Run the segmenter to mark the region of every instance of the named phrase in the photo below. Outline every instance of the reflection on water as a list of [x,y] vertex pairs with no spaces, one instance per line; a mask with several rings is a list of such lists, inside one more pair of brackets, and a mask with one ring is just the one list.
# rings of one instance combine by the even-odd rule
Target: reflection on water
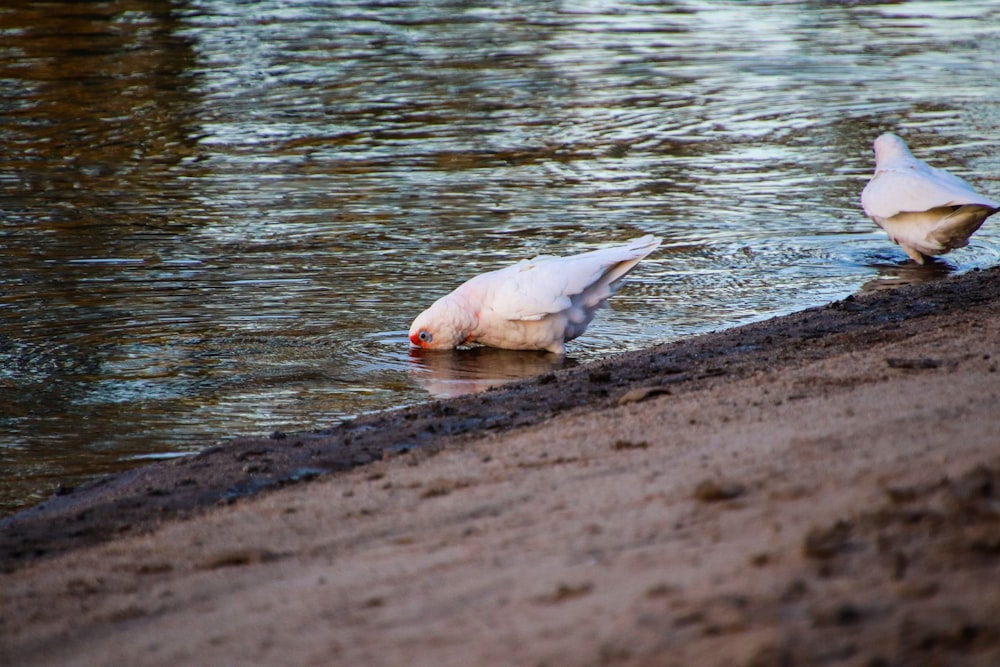
[[573,360],[546,352],[502,350],[484,347],[477,347],[469,349],[449,350],[435,350],[411,349],[410,356],[413,361],[412,376],[420,386],[433,397],[445,398],[480,392],[514,380],[540,375],[550,371],[575,365]]
[[988,195],[1000,196],[996,73],[1000,10],[993,2],[849,3],[518,3],[135,0],[58,1],[0,6],[0,461],[0,511],[41,499],[60,483],[212,444],[232,434],[319,428],[348,415],[481,387],[481,383],[547,370],[543,359],[481,350],[432,359],[411,357],[402,332],[422,308],[472,275],[541,253],[567,254],[653,232],[665,240],[570,350],[570,363],[811,306],[852,292],[890,272],[913,280],[997,262],[1000,234],[990,221],[970,245],[925,270],[900,264],[905,257],[861,214],[857,196],[872,170],[870,142],[883,130],[899,131],[918,154],[966,177]]
[[877,254],[872,259],[871,266],[877,270],[877,277],[864,283],[861,288],[864,291],[873,291],[923,283],[940,279],[952,274],[955,270],[954,266],[944,259],[938,258],[927,258],[923,265],[883,253],[881,257]]

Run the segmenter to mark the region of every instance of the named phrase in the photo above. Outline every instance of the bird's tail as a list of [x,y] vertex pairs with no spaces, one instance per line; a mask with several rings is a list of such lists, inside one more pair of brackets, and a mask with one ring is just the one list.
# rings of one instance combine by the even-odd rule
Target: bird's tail
[[659,247],[661,240],[653,235],[646,235],[630,242],[626,245],[620,247],[622,258],[616,263],[612,265],[606,273],[602,282],[609,285],[612,292],[616,290],[622,279],[643,259]]
[[977,231],[987,217],[997,212],[998,208],[980,204],[969,204],[956,207],[954,211],[942,219],[927,236],[939,244],[946,251],[966,246],[971,235]]
[[652,235],[646,235],[632,241],[625,245],[601,249],[588,254],[592,254],[595,258],[600,257],[605,268],[601,277],[585,289],[583,293],[574,298],[575,302],[582,305],[588,310],[599,307],[601,303],[615,293],[626,275],[644,258],[654,251],[661,243],[660,239]]

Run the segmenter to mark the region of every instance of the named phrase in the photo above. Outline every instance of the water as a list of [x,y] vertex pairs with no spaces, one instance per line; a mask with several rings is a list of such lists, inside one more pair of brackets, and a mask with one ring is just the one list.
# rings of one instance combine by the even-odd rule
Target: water
[[[362,2],[193,0],[13,3],[0,12],[0,513],[43,499],[58,485],[214,444],[233,435],[322,428],[352,414],[481,389],[489,384],[816,305],[865,288],[925,279],[998,263],[1000,236],[995,221],[941,264],[917,271],[861,213],[857,197],[872,169],[871,140],[885,129],[903,133],[917,154],[969,178],[986,193],[1000,197],[999,7],[994,2],[841,3],[745,2]],[[484,350],[442,356],[410,354],[404,333],[414,314],[469,276],[536,254],[577,252],[649,232],[665,239],[562,362],[543,355]]]

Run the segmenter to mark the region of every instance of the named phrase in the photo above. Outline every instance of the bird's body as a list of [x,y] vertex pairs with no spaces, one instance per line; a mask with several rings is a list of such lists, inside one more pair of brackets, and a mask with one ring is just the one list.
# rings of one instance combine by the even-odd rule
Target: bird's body
[[449,349],[470,343],[509,349],[544,350],[563,355],[565,342],[581,335],[592,320],[596,311],[614,292],[625,275],[642,259],[659,246],[660,240],[648,234],[625,245],[610,247],[568,257],[542,256],[474,277],[434,303],[414,320],[409,331],[410,341],[416,346],[431,349]]
[[914,157],[903,140],[894,134],[886,132],[874,141],[876,167],[874,175],[862,192],[861,201],[864,212],[918,263],[923,263],[927,256],[941,255],[967,244],[970,236],[982,225],[986,218],[1000,210],[1000,202],[979,195],[968,182],[943,170],[933,167]]

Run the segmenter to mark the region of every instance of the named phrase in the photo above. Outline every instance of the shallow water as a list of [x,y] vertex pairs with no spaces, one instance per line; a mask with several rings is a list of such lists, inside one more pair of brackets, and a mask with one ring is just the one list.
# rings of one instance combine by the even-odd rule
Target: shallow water
[[[322,428],[352,414],[475,390],[500,381],[816,305],[856,291],[994,265],[1000,256],[998,224],[989,222],[969,246],[932,267],[916,268],[861,213],[857,198],[872,168],[870,143],[880,131],[899,131],[918,155],[968,178],[987,194],[1000,197],[999,8],[994,2],[842,3],[634,3],[122,1],[20,3],[0,8],[0,464],[0,512],[10,511],[91,476],[224,441],[229,435]],[[442,356],[410,353],[404,334],[414,314],[473,274],[537,254],[576,252],[649,232],[665,239],[562,362],[542,354],[476,350]]]

